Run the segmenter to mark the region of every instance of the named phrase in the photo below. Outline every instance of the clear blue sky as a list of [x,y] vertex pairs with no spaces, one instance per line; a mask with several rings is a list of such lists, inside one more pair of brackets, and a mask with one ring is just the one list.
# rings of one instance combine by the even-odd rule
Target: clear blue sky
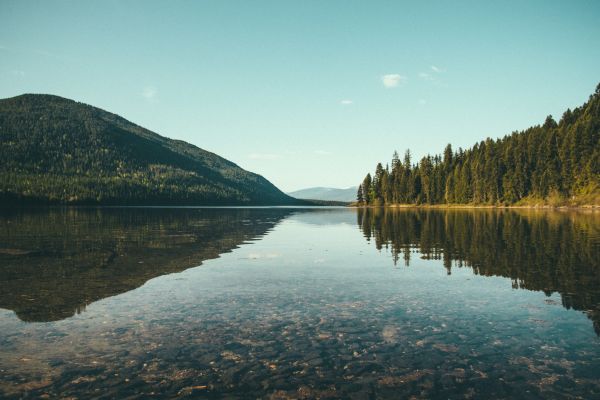
[[184,140],[220,155],[262,175],[286,191],[312,186],[354,186],[380,161],[388,162],[394,150],[411,149],[416,156],[441,152],[446,143],[466,147],[488,136],[497,137],[541,122],[550,113],[558,119],[564,110],[584,103],[600,81],[600,1],[270,1],[0,1],[0,98],[27,93],[52,93],[107,109],[165,136]]

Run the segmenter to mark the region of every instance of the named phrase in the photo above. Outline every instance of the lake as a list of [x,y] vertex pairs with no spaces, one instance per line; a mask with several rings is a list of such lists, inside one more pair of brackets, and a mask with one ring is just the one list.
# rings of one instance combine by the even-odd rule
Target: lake
[[57,208],[0,212],[0,398],[143,398],[162,397],[237,398],[442,398],[600,398],[600,212],[513,210],[397,210],[333,208]]

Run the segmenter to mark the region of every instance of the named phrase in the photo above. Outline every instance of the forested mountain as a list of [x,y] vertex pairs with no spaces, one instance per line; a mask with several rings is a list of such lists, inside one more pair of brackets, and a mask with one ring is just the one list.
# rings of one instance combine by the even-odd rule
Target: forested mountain
[[28,94],[0,101],[0,203],[119,204],[187,204],[191,205],[254,204],[295,204],[299,202],[286,195],[263,177],[244,170],[235,164],[214,154],[182,141],[169,139],[136,125],[116,115],[94,107],[56,96]]
[[352,187],[344,189],[325,187],[312,187],[287,193],[290,196],[300,199],[308,199],[328,201],[333,201],[350,202],[355,200],[358,187]]
[[471,149],[454,151],[449,143],[441,155],[427,155],[414,165],[410,151],[406,151],[402,161],[395,151],[390,166],[377,165],[374,175],[367,174],[358,190],[357,201],[364,205],[407,204],[499,204],[600,205],[600,84],[584,105],[573,110],[567,109],[558,123],[549,115],[543,124],[494,140],[489,138],[476,144]]

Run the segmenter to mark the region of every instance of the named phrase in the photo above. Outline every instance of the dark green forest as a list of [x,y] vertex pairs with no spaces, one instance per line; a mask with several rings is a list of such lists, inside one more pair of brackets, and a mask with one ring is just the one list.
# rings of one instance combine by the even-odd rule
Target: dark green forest
[[24,95],[0,101],[0,204],[83,204],[230,205],[295,204],[299,201],[284,194],[263,177],[244,170],[235,164],[214,154],[182,141],[168,139],[132,123],[116,115],[94,107],[56,96],[46,95]]
[[413,162],[410,150],[406,150],[402,160],[395,151],[390,165],[377,164],[374,174],[367,174],[358,189],[357,198],[358,205],[423,204],[540,205],[600,205],[600,83],[589,101],[580,107],[565,111],[558,123],[549,115],[544,123],[496,140],[489,138],[466,150],[459,149],[455,151],[449,143],[441,155],[426,155],[417,162]]

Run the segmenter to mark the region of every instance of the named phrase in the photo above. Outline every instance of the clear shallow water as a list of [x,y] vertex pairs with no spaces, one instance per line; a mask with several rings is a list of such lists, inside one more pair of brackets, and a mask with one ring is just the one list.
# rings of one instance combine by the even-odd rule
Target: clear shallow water
[[80,398],[166,397],[315,398],[600,398],[600,261],[600,216],[593,213],[315,209],[81,209],[32,211],[0,214],[0,397],[74,396]]

